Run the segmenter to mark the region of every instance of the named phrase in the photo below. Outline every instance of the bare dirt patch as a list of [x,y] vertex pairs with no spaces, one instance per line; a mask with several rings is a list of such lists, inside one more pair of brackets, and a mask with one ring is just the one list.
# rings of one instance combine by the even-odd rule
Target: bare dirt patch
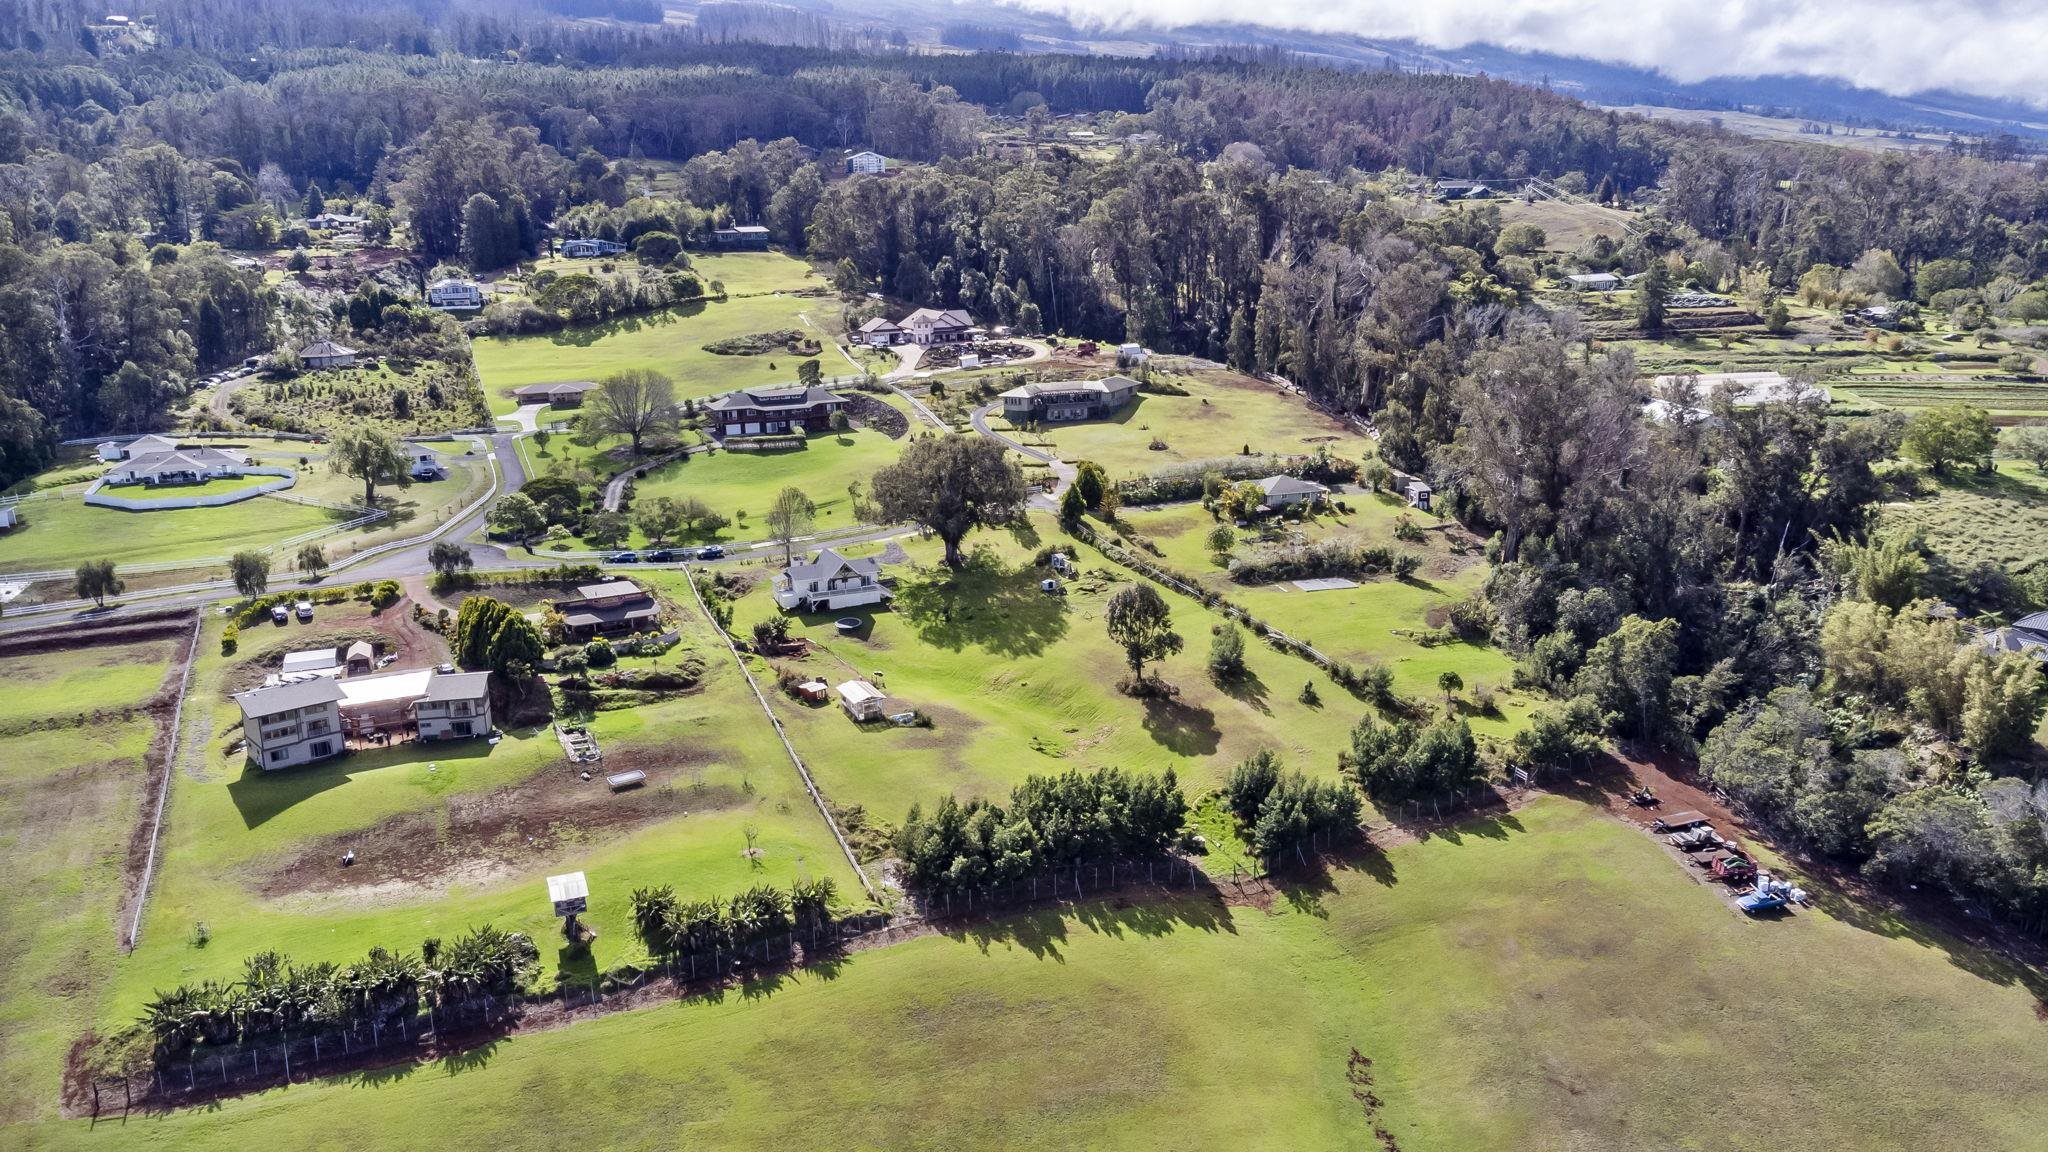
[[[436,665],[448,659],[446,640],[420,626],[412,617],[412,601],[402,598],[396,605],[372,616],[364,608],[336,619],[319,620],[303,626],[295,621],[281,627],[265,622],[245,630],[244,648],[273,639],[279,633],[289,638],[286,643],[243,659],[223,677],[221,690],[224,696],[261,686],[265,676],[280,667],[284,652],[345,646],[359,640],[371,640],[380,656],[397,655],[391,669],[410,669]],[[337,612],[338,605],[320,611]]]
[[[703,785],[694,770],[716,758],[715,752],[693,749],[656,752],[639,749],[609,756],[588,782],[565,765],[553,765],[520,783],[484,795],[453,798],[436,808],[393,816],[372,828],[320,838],[260,873],[253,886],[265,897],[344,892],[415,894],[494,875],[571,842],[578,843],[619,835],[691,813],[729,808],[746,802],[745,795],[732,787]],[[649,778],[644,786],[615,794],[604,784],[603,774],[642,769]],[[356,863],[345,869],[338,863],[343,853],[353,850]]]

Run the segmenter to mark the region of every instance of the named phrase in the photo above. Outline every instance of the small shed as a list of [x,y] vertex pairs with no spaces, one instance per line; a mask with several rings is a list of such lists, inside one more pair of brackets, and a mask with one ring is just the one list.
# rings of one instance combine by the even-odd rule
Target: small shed
[[548,877],[546,883],[554,915],[566,917],[580,914],[587,910],[589,890],[585,874],[580,871]]
[[842,706],[851,718],[859,722],[878,720],[883,718],[886,695],[871,683],[863,680],[856,680],[840,684],[836,690]]
[[1405,487],[1405,495],[1408,505],[1424,511],[1430,510],[1433,490],[1429,484],[1420,480],[1410,480]]
[[284,655],[279,674],[286,676],[328,672],[338,667],[338,650],[333,648],[289,652]]
[[359,640],[349,645],[346,650],[344,659],[346,673],[351,675],[368,673],[374,670],[375,660],[375,649],[369,642]]
[[822,703],[828,700],[830,695],[830,690],[827,684],[821,680],[811,680],[800,683],[796,686],[796,691],[799,697],[809,703]]

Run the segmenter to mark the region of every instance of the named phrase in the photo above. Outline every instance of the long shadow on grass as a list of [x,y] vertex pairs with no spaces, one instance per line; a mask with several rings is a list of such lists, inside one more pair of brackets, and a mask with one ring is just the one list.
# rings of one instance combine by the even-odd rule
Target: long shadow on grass
[[556,345],[587,347],[609,337],[624,335],[657,326],[666,327],[701,314],[706,310],[706,303],[700,300],[681,304],[657,311],[628,315],[600,323],[564,328],[548,335],[547,342]]
[[1254,670],[1246,668],[1242,675],[1219,683],[1218,687],[1226,695],[1267,716],[1273,715],[1267,699],[1268,691],[1267,686]]
[[935,925],[949,938],[973,945],[985,954],[993,944],[1018,946],[1038,959],[1064,963],[1062,946],[1066,944],[1070,921],[1097,935],[1123,938],[1126,934],[1150,938],[1166,936],[1183,929],[1236,934],[1222,892],[1204,878],[1194,889],[1130,888],[1103,897],[1086,899],[1079,904],[1019,912],[994,919]]
[[248,829],[254,829],[302,802],[349,783],[356,774],[418,763],[466,760],[489,756],[492,747],[482,740],[470,740],[425,746],[412,743],[350,753],[332,761],[272,771],[245,762],[243,775],[228,785],[228,791]]
[[958,571],[906,578],[898,587],[893,610],[909,623],[925,643],[957,652],[972,645],[1002,657],[1037,656],[1068,630],[1064,599],[1041,591],[1039,570],[1032,568],[1007,569],[988,549],[976,549]]
[[1188,704],[1176,699],[1150,697],[1145,700],[1145,714],[1141,725],[1155,742],[1177,755],[1194,757],[1212,755],[1220,745],[1221,733],[1212,710]]

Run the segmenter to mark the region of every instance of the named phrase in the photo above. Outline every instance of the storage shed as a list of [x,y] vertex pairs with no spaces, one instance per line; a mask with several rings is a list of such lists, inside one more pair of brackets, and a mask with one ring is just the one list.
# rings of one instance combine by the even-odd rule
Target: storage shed
[[868,681],[856,680],[840,684],[836,690],[842,706],[852,719],[861,722],[883,719],[886,695]]

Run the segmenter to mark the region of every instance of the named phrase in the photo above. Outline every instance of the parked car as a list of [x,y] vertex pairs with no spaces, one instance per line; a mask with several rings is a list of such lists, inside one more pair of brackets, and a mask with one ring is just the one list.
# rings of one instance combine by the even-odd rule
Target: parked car
[[281,626],[287,624],[289,620],[289,613],[283,605],[274,605],[270,610],[270,616],[274,624]]
[[310,599],[301,599],[296,602],[294,608],[297,618],[302,622],[311,622],[314,617],[314,605]]
[[635,563],[639,561],[639,556],[631,551],[622,551],[609,554],[604,558],[607,563],[621,564],[628,563]]
[[712,545],[700,549],[697,554],[697,558],[707,560],[723,558],[726,554],[722,546]]
[[656,549],[646,553],[645,560],[650,563],[668,563],[677,559],[675,552],[670,549]]

